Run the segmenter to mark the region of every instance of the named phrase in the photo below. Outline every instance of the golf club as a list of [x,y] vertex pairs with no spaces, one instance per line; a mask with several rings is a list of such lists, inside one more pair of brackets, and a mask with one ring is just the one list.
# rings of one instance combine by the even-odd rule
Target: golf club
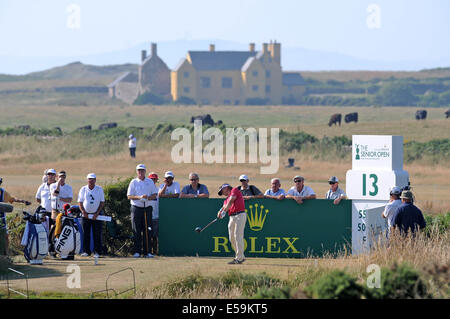
[[196,232],[200,233],[208,227],[218,220],[218,218],[216,218],[210,222],[205,226],[203,228],[199,227],[196,227],[195,230]]

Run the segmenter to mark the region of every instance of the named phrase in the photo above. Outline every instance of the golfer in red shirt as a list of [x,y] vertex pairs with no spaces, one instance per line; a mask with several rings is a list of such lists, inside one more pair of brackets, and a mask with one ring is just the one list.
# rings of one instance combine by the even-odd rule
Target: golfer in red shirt
[[244,250],[244,232],[246,221],[245,203],[241,191],[237,188],[233,188],[228,184],[223,184],[219,189],[218,195],[221,196],[223,195],[227,197],[224,202],[222,209],[218,213],[217,218],[223,218],[222,211],[228,213],[229,217],[228,229],[230,242],[236,254],[234,259],[228,264],[241,264],[245,261]]

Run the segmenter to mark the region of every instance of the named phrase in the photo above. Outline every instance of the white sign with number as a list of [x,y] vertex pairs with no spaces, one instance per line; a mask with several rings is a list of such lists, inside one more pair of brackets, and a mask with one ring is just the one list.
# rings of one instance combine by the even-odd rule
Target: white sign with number
[[346,176],[346,191],[348,198],[352,200],[352,253],[357,254],[368,251],[379,240],[385,238],[381,235],[386,232],[387,225],[381,214],[390,198],[390,191],[393,186],[403,187],[409,185],[409,173],[403,170],[403,136],[366,135],[352,135],[352,170],[347,171]]

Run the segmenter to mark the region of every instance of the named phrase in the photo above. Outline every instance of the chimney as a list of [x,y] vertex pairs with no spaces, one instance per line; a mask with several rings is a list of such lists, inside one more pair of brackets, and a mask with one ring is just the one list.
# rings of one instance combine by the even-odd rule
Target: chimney
[[255,43],[250,43],[249,46],[249,51],[251,52],[255,52]]
[[214,44],[210,44],[209,46],[209,50],[210,52],[214,52],[215,50],[215,45]]
[[267,43],[263,43],[263,54],[266,54],[268,51],[268,44]]
[[146,58],[147,51],[146,50],[142,50],[141,53],[141,62],[143,62]]
[[273,60],[279,64],[281,64],[281,44],[276,42],[277,41],[272,42],[269,44],[269,49],[268,47],[271,56]]
[[157,44],[155,43],[151,43],[151,55],[153,56],[157,56]]

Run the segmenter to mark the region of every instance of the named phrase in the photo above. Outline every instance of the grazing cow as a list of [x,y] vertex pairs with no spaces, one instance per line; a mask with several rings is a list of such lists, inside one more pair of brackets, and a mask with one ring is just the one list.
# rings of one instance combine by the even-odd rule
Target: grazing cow
[[198,116],[192,117],[190,123],[194,123],[195,120],[201,120],[203,125],[207,124],[211,126],[214,126],[214,121],[209,113],[205,115]]
[[446,118],[449,118],[450,116],[450,109],[445,112]]
[[77,130],[91,130],[92,128],[92,126],[91,125],[87,125],[82,127],[77,128]]
[[357,112],[353,112],[353,113],[346,114],[345,117],[345,122],[348,123],[353,121],[353,122],[357,123],[358,121],[358,114]]
[[117,127],[117,123],[113,122],[111,123],[106,123],[100,124],[98,129],[101,130],[106,129],[113,128]]
[[419,120],[426,119],[427,115],[427,111],[425,110],[417,110],[415,114],[416,121],[417,120]]
[[342,118],[341,114],[340,114],[336,113],[338,114],[333,114],[330,119],[328,124],[330,127],[334,124],[337,124],[338,122],[340,127],[341,125],[341,116]]

